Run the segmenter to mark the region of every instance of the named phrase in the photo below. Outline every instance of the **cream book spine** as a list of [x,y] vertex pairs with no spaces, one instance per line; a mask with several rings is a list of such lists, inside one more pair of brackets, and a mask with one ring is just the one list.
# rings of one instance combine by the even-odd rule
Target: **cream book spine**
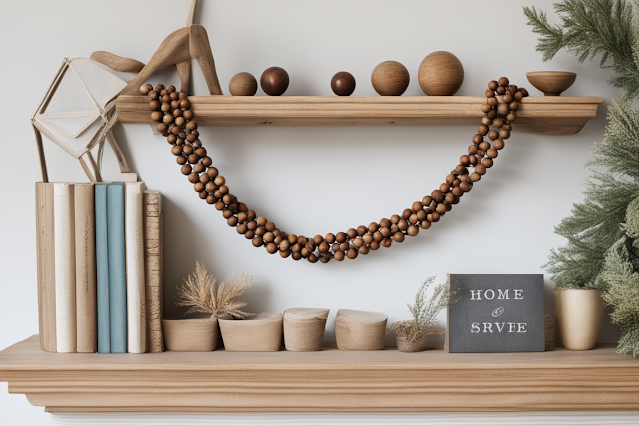
[[97,351],[97,287],[96,256],[96,234],[94,188],[94,184],[74,184],[75,219],[75,243],[76,265],[76,304],[77,326],[77,352],[87,352],[91,353]]
[[144,259],[144,222],[143,193],[146,188],[143,182],[126,182],[125,187],[125,230],[126,252],[127,300],[127,339],[128,353],[146,353],[147,340],[146,329],[146,311]]
[[164,351],[164,345],[162,325],[163,309],[163,216],[161,195],[160,191],[144,191],[145,262],[147,330],[147,344],[148,352],[157,353]]
[[56,340],[57,352],[76,352],[77,348],[76,306],[75,263],[74,214],[74,191],[73,184],[63,183],[55,183],[53,192],[54,202],[54,229],[55,263],[56,325]]

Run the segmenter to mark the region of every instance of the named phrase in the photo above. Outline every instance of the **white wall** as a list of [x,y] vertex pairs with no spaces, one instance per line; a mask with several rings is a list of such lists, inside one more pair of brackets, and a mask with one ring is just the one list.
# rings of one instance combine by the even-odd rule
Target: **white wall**
[[[334,338],[332,318],[339,307],[387,312],[390,322],[408,318],[407,307],[423,278],[436,274],[441,282],[447,273],[541,273],[550,248],[564,243],[552,229],[581,197],[584,168],[592,142],[602,139],[606,107],[616,92],[605,84],[611,73],[599,69],[596,62],[580,64],[564,51],[546,65],[535,51],[536,37],[525,24],[522,6],[530,3],[549,11],[552,1],[427,1],[220,1],[206,0],[199,5],[196,21],[207,28],[224,92],[232,75],[245,70],[258,77],[268,66],[284,66],[292,79],[287,95],[331,95],[330,80],[335,71],[349,70],[357,79],[356,96],[375,96],[369,73],[380,61],[400,60],[411,71],[411,83],[405,95],[423,95],[417,82],[417,67],[424,56],[439,49],[454,52],[464,64],[466,78],[458,95],[482,95],[487,82],[504,75],[536,96],[541,94],[526,82],[526,71],[563,70],[578,72],[577,81],[565,96],[604,96],[597,119],[590,121],[578,135],[549,137],[515,132],[487,175],[444,220],[416,237],[351,261],[311,264],[268,255],[262,248],[258,250],[228,227],[218,211],[200,200],[180,172],[165,140],[143,125],[116,125],[115,133],[131,165],[150,188],[162,190],[165,198],[165,288],[169,295],[199,259],[220,277],[247,268],[260,279],[246,297],[251,311],[282,310],[300,305],[331,308],[327,339]],[[452,127],[375,127],[204,128],[201,139],[236,196],[289,232],[310,236],[343,230],[398,213],[437,187],[469,144],[475,126]],[[99,49],[146,62],[167,34],[183,25],[190,0],[39,1],[2,3],[0,34],[3,119],[0,220],[0,301],[0,349],[37,332],[36,262],[33,182],[39,180],[36,151],[28,118],[64,57],[87,56]],[[0,418],[3,424],[50,424],[50,419],[40,409],[29,406],[24,396],[7,395],[5,383],[0,386]],[[78,163],[46,140],[45,147],[51,181],[82,181],[86,179]],[[177,74],[174,69],[159,72],[149,82],[179,85]],[[107,149],[104,176],[113,179],[118,173],[111,150]],[[195,94],[208,94],[198,66],[194,65]],[[618,334],[614,327],[605,326],[600,341],[614,342]],[[552,282],[546,280],[546,313],[552,313]],[[180,315],[169,297],[165,304],[168,315]]]

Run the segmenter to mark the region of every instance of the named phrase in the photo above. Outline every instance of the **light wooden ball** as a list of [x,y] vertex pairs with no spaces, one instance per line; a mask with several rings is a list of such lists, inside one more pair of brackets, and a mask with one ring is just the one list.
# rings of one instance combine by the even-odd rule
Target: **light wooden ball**
[[385,61],[376,66],[371,75],[371,82],[376,92],[383,96],[399,96],[403,94],[409,85],[410,79],[410,75],[406,67],[402,64],[396,61]]
[[420,86],[425,93],[430,96],[452,96],[458,91],[462,84],[464,79],[464,70],[462,65],[458,58],[450,52],[444,51],[438,51],[430,54],[424,58],[420,65],[418,73],[418,78]]
[[289,75],[283,68],[277,67],[271,67],[264,71],[261,77],[260,83],[263,90],[267,95],[274,96],[280,96],[287,90],[289,83]]
[[255,78],[252,74],[246,72],[242,72],[233,76],[229,83],[229,90],[232,96],[254,96],[257,90],[258,86],[257,82]]

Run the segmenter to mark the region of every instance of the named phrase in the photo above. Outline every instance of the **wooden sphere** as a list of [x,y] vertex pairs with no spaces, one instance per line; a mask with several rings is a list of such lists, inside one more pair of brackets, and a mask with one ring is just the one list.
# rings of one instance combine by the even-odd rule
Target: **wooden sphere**
[[409,85],[410,79],[410,75],[406,67],[402,64],[396,61],[385,61],[376,66],[373,71],[371,77],[371,81],[374,88],[377,93],[383,96],[399,96],[403,94]]
[[418,78],[420,86],[425,93],[430,96],[452,96],[458,91],[462,84],[464,79],[464,70],[462,64],[454,54],[446,51],[438,51],[430,54],[424,58],[420,65],[418,73]]
[[336,95],[341,96],[350,96],[354,91],[356,86],[356,82],[354,76],[347,72],[342,71],[337,73],[332,77],[331,84],[331,88]]
[[287,90],[289,83],[289,75],[283,68],[277,67],[271,67],[264,71],[261,77],[260,84],[263,90],[267,95],[274,96],[280,96]]
[[229,90],[232,96],[254,96],[256,92],[258,87],[257,82],[254,76],[247,72],[240,72],[232,77],[229,83]]
[[142,85],[139,89],[139,93],[143,95],[148,95],[148,93],[154,88],[149,84],[144,84],[146,85]]

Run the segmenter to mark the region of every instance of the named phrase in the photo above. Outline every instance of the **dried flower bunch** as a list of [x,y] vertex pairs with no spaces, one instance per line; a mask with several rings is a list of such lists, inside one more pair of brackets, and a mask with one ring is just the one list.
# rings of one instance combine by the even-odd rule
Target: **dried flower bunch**
[[409,310],[413,316],[413,320],[399,321],[394,323],[386,329],[387,334],[393,333],[404,338],[410,343],[415,343],[429,334],[445,334],[445,332],[436,326],[440,323],[436,318],[440,311],[450,303],[450,296],[457,293],[459,290],[450,291],[448,284],[440,284],[434,287],[434,292],[431,298],[427,300],[426,295],[428,288],[434,282],[435,276],[426,279],[422,284],[415,298],[415,303],[412,305],[408,304]]
[[217,286],[217,278],[206,270],[204,265],[196,261],[196,269],[177,288],[176,306],[190,306],[187,314],[196,312],[209,313],[216,317],[221,313],[226,313],[239,318],[253,315],[239,310],[246,306],[246,302],[232,300],[240,296],[254,284],[256,278],[246,271],[242,272],[238,278],[234,272]]

